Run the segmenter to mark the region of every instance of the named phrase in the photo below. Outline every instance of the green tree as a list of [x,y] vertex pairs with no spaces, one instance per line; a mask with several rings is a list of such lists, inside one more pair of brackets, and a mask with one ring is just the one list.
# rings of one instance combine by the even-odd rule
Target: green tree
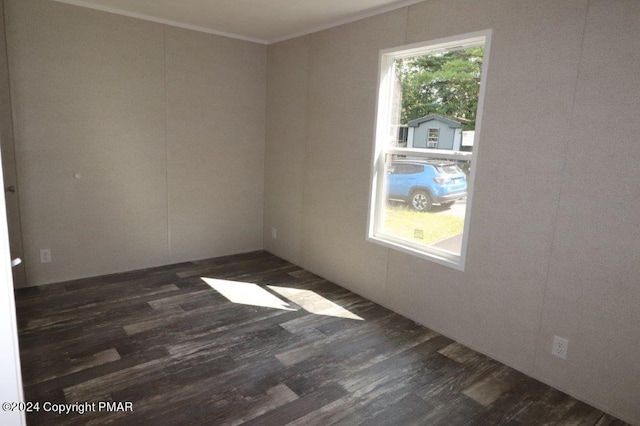
[[484,47],[473,47],[440,54],[433,54],[396,60],[396,70],[402,89],[402,102],[401,119],[403,124],[420,117],[434,113],[455,119],[462,122],[464,130],[475,130],[475,124],[478,100],[482,62]]

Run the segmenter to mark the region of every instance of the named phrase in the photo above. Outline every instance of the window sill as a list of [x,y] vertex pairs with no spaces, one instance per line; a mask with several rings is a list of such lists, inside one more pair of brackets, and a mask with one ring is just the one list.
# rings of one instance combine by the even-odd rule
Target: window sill
[[426,260],[463,272],[464,270],[464,260],[462,256],[457,256],[453,259],[445,257],[429,252],[417,249],[391,240],[382,236],[368,236],[365,240],[392,249]]

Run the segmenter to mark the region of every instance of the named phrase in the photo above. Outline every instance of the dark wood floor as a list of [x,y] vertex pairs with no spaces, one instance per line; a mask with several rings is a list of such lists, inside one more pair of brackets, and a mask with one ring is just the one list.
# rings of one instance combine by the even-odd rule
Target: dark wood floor
[[[134,412],[93,412],[58,415],[41,411],[27,414],[29,424],[155,424],[358,425],[560,424],[565,425],[615,425],[624,423],[589,406],[371,302],[263,251],[27,289],[16,291],[25,400],[58,403],[110,401],[132,401]],[[230,294],[233,303],[201,278],[258,284],[231,284],[231,288],[242,287],[239,297],[256,295],[256,301],[248,302]],[[281,306],[266,307],[240,303],[261,303],[270,297]]]

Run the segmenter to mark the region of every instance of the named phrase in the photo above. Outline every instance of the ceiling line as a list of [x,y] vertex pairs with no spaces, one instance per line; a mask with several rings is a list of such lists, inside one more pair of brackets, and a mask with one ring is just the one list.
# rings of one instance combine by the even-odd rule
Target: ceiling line
[[425,0],[406,0],[395,4],[377,8],[365,13],[356,14],[348,18],[343,19],[324,25],[268,40],[245,36],[238,34],[220,31],[205,27],[198,26],[138,13],[96,4],[81,0],[51,0],[55,2],[77,6],[138,19],[195,31],[251,42],[266,45],[275,43],[318,32],[388,12],[423,2]]
[[293,33],[283,37],[268,40],[266,44],[272,44],[306,35],[336,27],[346,24],[378,15],[413,5],[415,4],[424,2],[426,0],[406,0],[399,3],[374,9],[374,10],[365,13],[357,14],[351,17],[332,22],[332,23],[299,32]]
[[237,34],[224,32],[198,26],[160,18],[144,14],[137,13],[95,4],[79,0],[52,0],[52,1],[101,11],[105,12],[153,22],[181,28],[231,38],[261,44],[268,44],[270,43],[266,40],[244,36]]

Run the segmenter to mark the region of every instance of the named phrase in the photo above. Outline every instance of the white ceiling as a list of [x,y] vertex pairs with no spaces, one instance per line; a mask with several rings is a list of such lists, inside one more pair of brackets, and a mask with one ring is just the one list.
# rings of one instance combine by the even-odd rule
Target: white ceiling
[[310,33],[419,2],[424,0],[178,0],[53,0],[61,2],[162,23],[266,44],[283,40]]

